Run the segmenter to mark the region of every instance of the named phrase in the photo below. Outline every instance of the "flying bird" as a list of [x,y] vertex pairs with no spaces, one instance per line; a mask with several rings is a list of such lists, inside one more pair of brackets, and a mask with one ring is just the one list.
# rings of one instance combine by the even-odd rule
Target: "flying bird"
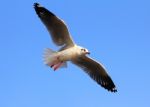
[[100,85],[109,91],[113,92],[117,92],[117,90],[111,78],[106,71],[102,64],[89,57],[89,56],[87,55],[91,53],[87,49],[77,45],[73,40],[64,21],[59,18],[54,14],[38,3],[34,3],[34,9],[38,16],[46,27],[51,36],[51,37],[53,41],[56,45],[61,47],[58,51],[54,51],[51,49],[47,48],[45,51],[44,56],[44,60],[45,64],[49,66],[55,70],[59,69],[57,68],[66,67],[67,65],[67,61],[71,61],[74,64],[81,68],[94,80]]

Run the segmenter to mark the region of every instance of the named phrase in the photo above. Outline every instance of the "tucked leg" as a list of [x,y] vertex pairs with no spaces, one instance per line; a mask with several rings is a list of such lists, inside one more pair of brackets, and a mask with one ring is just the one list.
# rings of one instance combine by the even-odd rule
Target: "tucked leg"
[[56,64],[53,66],[54,71],[55,71],[60,67],[62,66],[63,62],[60,62]]

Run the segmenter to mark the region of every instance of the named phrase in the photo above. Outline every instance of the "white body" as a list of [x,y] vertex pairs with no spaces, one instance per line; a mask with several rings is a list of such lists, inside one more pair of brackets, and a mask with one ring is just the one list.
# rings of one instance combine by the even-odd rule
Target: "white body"
[[74,45],[74,46],[58,52],[57,51],[56,56],[60,57],[58,59],[61,61],[66,61],[73,60],[73,59],[78,57],[78,55],[79,57],[81,53],[80,52],[80,48],[78,46]]
[[81,52],[81,49],[82,47],[75,45],[71,47],[61,51],[56,52],[48,48],[45,50],[44,57],[44,61],[46,65],[51,66],[57,64],[57,63],[62,62],[66,65],[66,61],[71,61],[79,57],[80,56],[84,54]]

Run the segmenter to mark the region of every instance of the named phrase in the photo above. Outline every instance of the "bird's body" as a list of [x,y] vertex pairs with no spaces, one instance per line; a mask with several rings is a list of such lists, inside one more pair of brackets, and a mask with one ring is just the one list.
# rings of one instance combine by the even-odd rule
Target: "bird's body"
[[62,47],[58,50],[60,51],[54,51],[48,48],[45,51],[44,56],[44,60],[45,64],[49,66],[55,70],[62,67],[67,66],[67,61],[71,61],[74,64],[78,66],[84,70],[88,75],[100,85],[109,91],[114,92],[116,92],[117,91],[115,86],[112,80],[108,74],[107,73],[104,67],[98,62],[87,56],[88,53],[89,55],[89,51],[87,49],[77,45],[78,44],[75,44],[71,37],[67,27],[65,23],[55,15],[51,12],[37,3],[35,3],[34,6],[36,12],[39,17],[43,23],[46,27],[51,36],[53,41],[56,45],[57,45]]
[[62,57],[61,58],[61,60],[65,61],[69,61],[73,60],[83,54],[80,53],[80,47],[76,45],[75,45],[71,47],[60,51],[58,51],[58,56]]
[[[44,56],[45,64],[52,67],[57,64],[62,63],[66,63],[68,61],[76,60],[76,58],[80,57],[85,54],[80,52],[82,51],[79,51],[83,48],[82,47],[75,45],[72,46],[68,48],[65,48],[62,50],[56,52],[51,50],[52,49],[47,49],[45,52]],[[86,50],[85,55],[86,53],[89,54],[88,50],[87,52]],[[57,69],[62,66],[60,64]],[[54,70],[56,70],[55,67]]]

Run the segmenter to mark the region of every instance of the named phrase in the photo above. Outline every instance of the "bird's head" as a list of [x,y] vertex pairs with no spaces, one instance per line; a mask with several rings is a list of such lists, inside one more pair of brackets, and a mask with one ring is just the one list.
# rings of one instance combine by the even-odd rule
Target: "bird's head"
[[82,54],[87,55],[85,54],[90,54],[90,53],[86,48],[82,48],[81,51]]
[[89,53],[88,49],[81,47],[79,47],[80,53],[82,55],[90,54],[90,51]]

